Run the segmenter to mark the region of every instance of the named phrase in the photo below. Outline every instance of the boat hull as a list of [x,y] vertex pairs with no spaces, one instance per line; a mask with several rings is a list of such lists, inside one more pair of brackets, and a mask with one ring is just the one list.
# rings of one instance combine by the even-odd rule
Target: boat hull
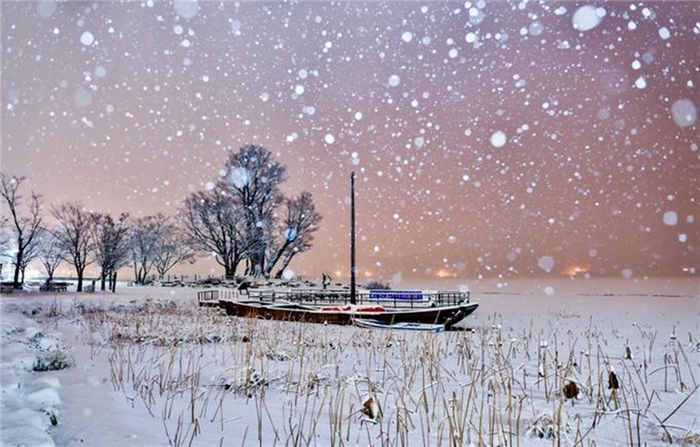
[[404,330],[413,331],[430,332],[435,333],[444,331],[446,329],[445,325],[441,324],[408,323],[404,323],[386,324],[372,320],[362,319],[355,319],[354,324],[360,327],[370,329],[381,329]]
[[220,300],[219,305],[226,310],[227,314],[240,317],[256,318],[285,321],[294,321],[327,324],[346,325],[353,324],[353,319],[362,319],[373,320],[386,325],[401,323],[437,324],[449,327],[461,321],[478,308],[478,303],[464,303],[456,305],[379,311],[375,310],[364,310],[360,307],[346,310],[340,309],[326,309],[316,306],[305,305],[300,303],[273,303],[255,300]]

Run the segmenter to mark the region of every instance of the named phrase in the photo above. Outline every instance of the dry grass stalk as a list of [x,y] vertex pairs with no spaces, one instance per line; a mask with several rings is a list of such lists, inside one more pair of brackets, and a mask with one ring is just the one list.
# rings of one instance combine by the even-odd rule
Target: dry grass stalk
[[[666,366],[648,372],[655,333],[649,329],[636,328],[649,343],[643,367],[634,362],[629,341],[623,357],[614,360],[624,366],[623,376],[617,377],[605,352],[611,349],[620,350],[620,344],[610,348],[592,318],[580,334],[567,330],[569,358],[561,356],[559,343],[565,344],[552,325],[549,333],[519,328],[505,328],[496,314],[485,328],[427,336],[385,331],[330,330],[322,326],[232,318],[207,311],[160,305],[153,301],[130,307],[105,305],[78,310],[85,318],[84,336],[91,344],[93,355],[108,352],[112,386],[162,419],[171,443],[187,444],[209,424],[222,432],[221,445],[235,445],[224,435],[241,416],[231,414],[230,399],[254,399],[257,443],[268,444],[306,445],[325,430],[332,446],[363,443],[387,446],[413,445],[418,438],[426,445],[518,445],[538,416],[535,403],[556,397],[540,422],[551,421],[552,445],[591,445],[595,426],[602,418],[618,418],[626,424],[626,443],[635,444],[641,440],[639,419],[653,408],[651,403],[661,401],[657,390],[647,389],[649,377],[661,369],[683,389],[683,377],[694,383],[693,372],[678,373],[681,358],[690,367],[692,359],[675,340],[665,354]],[[587,399],[593,409],[592,418],[577,419],[574,438],[562,400]],[[276,421],[267,406],[271,395],[284,398],[284,422]],[[385,405],[386,414],[374,417],[360,395],[368,395]],[[345,393],[360,382],[368,388],[347,400]],[[533,407],[533,417],[526,420],[522,409]],[[363,417],[360,424],[346,423],[359,413]],[[613,412],[606,406],[612,398],[618,406]],[[443,362],[448,356],[455,356],[455,362]],[[204,383],[211,376],[221,380]],[[248,424],[243,434],[243,445],[247,436]],[[597,350],[597,363],[590,357]],[[548,348],[546,339],[555,340]]]

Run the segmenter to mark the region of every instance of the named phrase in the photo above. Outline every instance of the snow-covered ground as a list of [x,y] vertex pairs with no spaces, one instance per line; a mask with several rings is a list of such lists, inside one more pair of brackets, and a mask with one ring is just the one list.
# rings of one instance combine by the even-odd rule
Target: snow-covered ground
[[[463,325],[464,331],[432,334],[240,319],[196,307],[194,288],[122,288],[115,294],[62,294],[18,293],[2,296],[2,446],[320,445],[367,445],[534,445],[666,445],[700,445],[700,281],[691,279],[584,279],[414,283],[406,281],[397,286],[450,289],[469,286],[480,307]],[[566,399],[561,389],[571,381],[578,387],[575,399]],[[608,387],[612,370],[621,385],[615,392]],[[366,402],[371,395],[377,405]]]

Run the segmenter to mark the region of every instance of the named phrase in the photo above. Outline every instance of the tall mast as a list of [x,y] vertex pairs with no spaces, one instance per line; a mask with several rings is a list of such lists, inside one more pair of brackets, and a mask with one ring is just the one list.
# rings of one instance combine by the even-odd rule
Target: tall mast
[[353,170],[351,173],[351,195],[350,199],[351,203],[350,229],[351,247],[351,258],[350,281],[351,279],[350,288],[350,304],[356,304],[356,267],[355,244],[355,209],[354,194],[355,174]]

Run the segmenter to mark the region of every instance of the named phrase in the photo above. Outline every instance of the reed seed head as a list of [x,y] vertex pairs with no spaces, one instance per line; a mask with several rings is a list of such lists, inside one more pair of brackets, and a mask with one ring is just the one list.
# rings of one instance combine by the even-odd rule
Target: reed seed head
[[564,395],[567,399],[573,399],[577,397],[579,390],[578,385],[573,381],[569,379],[565,379],[562,391]]
[[619,381],[617,376],[613,370],[612,369],[609,373],[608,380],[608,389],[612,389],[615,390],[619,389],[620,386]]

